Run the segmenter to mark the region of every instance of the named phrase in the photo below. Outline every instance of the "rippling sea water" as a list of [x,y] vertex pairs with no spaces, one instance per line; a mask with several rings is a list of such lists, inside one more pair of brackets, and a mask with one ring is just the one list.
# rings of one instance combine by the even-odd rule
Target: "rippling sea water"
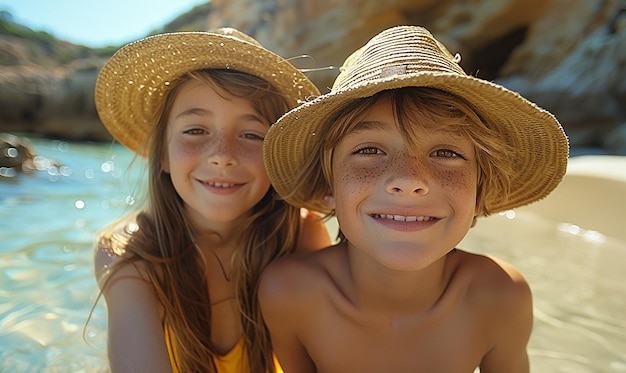
[[[63,165],[0,181],[0,372],[105,372],[106,314],[103,300],[95,303],[98,293],[92,267],[94,232],[125,213],[134,201],[133,194],[137,189],[142,160],[137,161],[130,167],[134,154],[119,145],[82,143],[32,139],[36,152],[40,155],[58,162]],[[96,303],[91,318],[87,324],[91,309]]]
[[[57,161],[64,166],[0,181],[0,372],[106,372],[106,312],[103,299],[96,304],[98,292],[92,268],[94,232],[125,213],[135,202],[137,191],[142,189],[142,161],[138,160],[129,168],[134,155],[120,145],[79,143],[32,139],[38,154]],[[626,372],[626,239],[607,236],[595,230],[549,219],[531,209],[518,211],[482,219],[459,246],[467,250],[495,255],[514,264],[528,279],[534,294],[535,325],[529,346],[532,373]],[[623,221],[626,230],[625,208],[604,214]],[[570,202],[577,205],[583,194]],[[613,198],[624,198],[623,192]]]

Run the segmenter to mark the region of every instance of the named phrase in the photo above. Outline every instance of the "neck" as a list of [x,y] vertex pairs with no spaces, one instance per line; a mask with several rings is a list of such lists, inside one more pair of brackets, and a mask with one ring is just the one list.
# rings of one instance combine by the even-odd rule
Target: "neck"
[[211,242],[200,242],[196,241],[195,245],[198,250],[202,252],[207,263],[208,269],[210,274],[215,273],[219,273],[222,279],[229,283],[231,282],[232,266],[232,259],[234,252],[234,245],[226,245],[219,243],[215,245]]
[[443,256],[426,267],[418,270],[400,270],[386,267],[367,254],[357,248],[351,247],[348,242],[348,260],[353,290],[353,299],[358,306],[366,309],[388,313],[408,313],[413,314],[417,311],[427,311],[436,306],[446,289],[451,277],[451,271],[447,263],[448,254]]

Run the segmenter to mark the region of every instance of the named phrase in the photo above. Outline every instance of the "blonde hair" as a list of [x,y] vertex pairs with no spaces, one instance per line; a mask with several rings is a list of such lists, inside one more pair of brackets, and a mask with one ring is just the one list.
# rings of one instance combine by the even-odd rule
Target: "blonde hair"
[[305,207],[332,214],[325,202],[325,197],[332,193],[332,170],[331,166],[333,151],[338,142],[358,124],[359,120],[373,104],[384,97],[391,99],[399,129],[410,144],[419,144],[420,139],[413,130],[415,123],[430,123],[432,127],[438,130],[449,131],[462,135],[473,143],[478,166],[477,185],[477,206],[478,216],[488,216],[491,212],[486,201],[499,199],[495,192],[509,190],[513,171],[506,160],[512,150],[494,128],[489,128],[488,123],[471,105],[461,98],[437,89],[425,87],[405,87],[379,92],[373,96],[350,101],[333,115],[326,119],[319,134],[320,138],[295,180],[294,193],[301,200],[309,201]]
[[[154,116],[155,126],[147,141],[149,174],[148,207],[136,215],[137,230],[126,230],[120,234],[111,228],[101,236],[100,245],[110,246],[117,242],[124,242],[123,249],[128,253],[120,264],[128,262],[141,262],[142,273],[146,273],[164,310],[164,324],[170,327],[174,335],[179,370],[186,372],[217,372],[212,358],[220,355],[211,340],[211,303],[206,278],[204,258],[194,244],[196,237],[182,200],[176,191],[168,174],[162,169],[162,161],[167,148],[167,117],[181,86],[191,79],[197,79],[213,88],[223,97],[239,97],[250,101],[253,107],[272,124],[289,109],[285,99],[267,82],[261,78],[237,71],[212,69],[191,72],[171,83]],[[241,225],[241,244],[234,253],[232,265],[232,276],[236,289],[236,296],[240,310],[245,350],[252,372],[274,372],[273,359],[269,334],[263,322],[257,299],[258,283],[261,271],[274,260],[294,250],[300,233],[300,211],[280,199],[271,186],[266,194],[253,208],[249,217]]]

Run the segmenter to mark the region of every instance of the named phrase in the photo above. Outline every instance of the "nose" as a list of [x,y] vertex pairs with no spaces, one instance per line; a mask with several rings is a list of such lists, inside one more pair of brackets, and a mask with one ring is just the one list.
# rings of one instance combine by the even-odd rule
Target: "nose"
[[207,160],[211,165],[221,167],[229,166],[233,166],[237,164],[236,150],[236,146],[235,141],[224,134],[219,134],[215,139],[215,141],[211,147],[209,152],[207,156]]
[[430,187],[430,172],[425,160],[421,161],[417,157],[409,156],[403,156],[396,160],[388,169],[388,176],[386,180],[385,188],[388,193],[398,195],[423,195],[428,194]]

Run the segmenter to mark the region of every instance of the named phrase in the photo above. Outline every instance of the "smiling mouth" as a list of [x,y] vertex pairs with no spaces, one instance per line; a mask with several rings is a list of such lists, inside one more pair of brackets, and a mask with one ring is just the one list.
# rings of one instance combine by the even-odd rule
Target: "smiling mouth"
[[378,214],[374,214],[373,217],[378,219],[382,219],[398,221],[409,222],[416,222],[429,221],[436,220],[436,218],[427,216],[404,216],[400,215]]
[[212,187],[221,188],[230,188],[235,186],[238,184],[229,183],[213,182],[209,182],[205,184],[207,184]]

